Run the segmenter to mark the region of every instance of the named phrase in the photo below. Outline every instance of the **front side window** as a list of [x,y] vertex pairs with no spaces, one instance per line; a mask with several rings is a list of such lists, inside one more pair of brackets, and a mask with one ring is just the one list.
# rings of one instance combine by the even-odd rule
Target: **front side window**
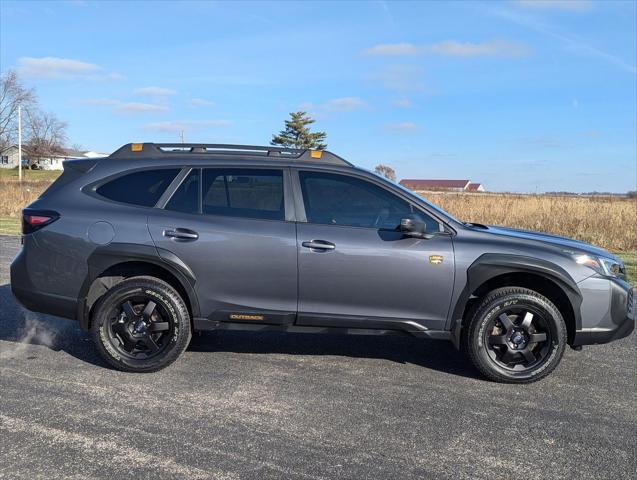
[[435,220],[422,213],[415,210],[412,205],[379,186],[364,180],[346,175],[318,172],[300,172],[299,174],[307,220],[311,223],[333,225],[338,225],[384,229],[397,229],[402,218],[417,215],[426,222],[428,231],[438,231],[440,225]]
[[209,168],[203,169],[202,188],[202,213],[204,214],[274,220],[284,220],[284,202],[283,179],[282,171],[276,170],[223,169]]
[[97,188],[96,192],[100,195],[114,201],[140,206],[153,207],[157,202],[166,189],[174,179],[181,169],[170,169],[145,170],[132,173],[116,178],[104,184]]

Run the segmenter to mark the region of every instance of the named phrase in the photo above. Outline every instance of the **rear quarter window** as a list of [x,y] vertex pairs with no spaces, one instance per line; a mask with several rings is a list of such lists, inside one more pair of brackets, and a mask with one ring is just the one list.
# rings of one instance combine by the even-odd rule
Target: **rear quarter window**
[[179,167],[174,169],[167,169],[145,170],[124,175],[114,179],[102,185],[96,189],[97,194],[114,201],[138,206],[153,207],[161,197],[164,192],[180,171]]

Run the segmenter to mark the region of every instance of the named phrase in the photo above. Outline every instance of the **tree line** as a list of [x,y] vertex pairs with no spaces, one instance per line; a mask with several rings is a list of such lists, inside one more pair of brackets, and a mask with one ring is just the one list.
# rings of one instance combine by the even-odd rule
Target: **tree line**
[[18,143],[18,106],[22,111],[23,147],[26,156],[37,158],[48,157],[64,153],[67,140],[67,124],[51,113],[43,111],[40,107],[35,90],[24,86],[15,71],[10,70],[0,74],[0,151],[4,151],[8,147]]

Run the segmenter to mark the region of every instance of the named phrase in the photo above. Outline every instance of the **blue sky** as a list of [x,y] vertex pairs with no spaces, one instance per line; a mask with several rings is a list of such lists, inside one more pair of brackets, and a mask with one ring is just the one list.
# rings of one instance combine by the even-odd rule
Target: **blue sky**
[[106,153],[129,141],[178,141],[181,128],[189,142],[267,144],[290,111],[305,109],[317,117],[316,128],[327,131],[329,149],[368,169],[381,162],[395,167],[399,178],[467,178],[484,183],[489,190],[529,192],[558,190],[623,192],[637,189],[637,2],[603,1],[403,2],[171,2],[1,1],[0,6],[0,70],[16,69],[28,85],[36,88],[42,106],[69,123],[69,142]]

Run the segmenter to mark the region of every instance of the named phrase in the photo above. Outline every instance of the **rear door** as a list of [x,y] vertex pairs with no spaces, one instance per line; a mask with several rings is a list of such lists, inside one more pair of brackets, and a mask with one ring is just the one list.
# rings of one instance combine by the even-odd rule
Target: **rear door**
[[[444,329],[452,293],[454,274],[454,256],[451,236],[435,218],[379,184],[355,175],[306,170],[300,170],[294,177],[298,197],[302,195],[302,203],[296,210],[303,210],[307,221],[298,223],[299,287],[298,323],[309,325],[408,329],[417,328]],[[428,232],[434,234],[430,239],[406,238],[397,229],[401,218],[415,215],[426,223]]]
[[295,222],[287,220],[292,214],[287,203],[289,171],[283,168],[211,168],[192,168],[163,208],[148,219],[150,233],[157,247],[177,255],[193,272],[196,279],[195,287],[203,316],[220,321],[242,321],[281,324],[293,323],[297,305],[297,262]]

